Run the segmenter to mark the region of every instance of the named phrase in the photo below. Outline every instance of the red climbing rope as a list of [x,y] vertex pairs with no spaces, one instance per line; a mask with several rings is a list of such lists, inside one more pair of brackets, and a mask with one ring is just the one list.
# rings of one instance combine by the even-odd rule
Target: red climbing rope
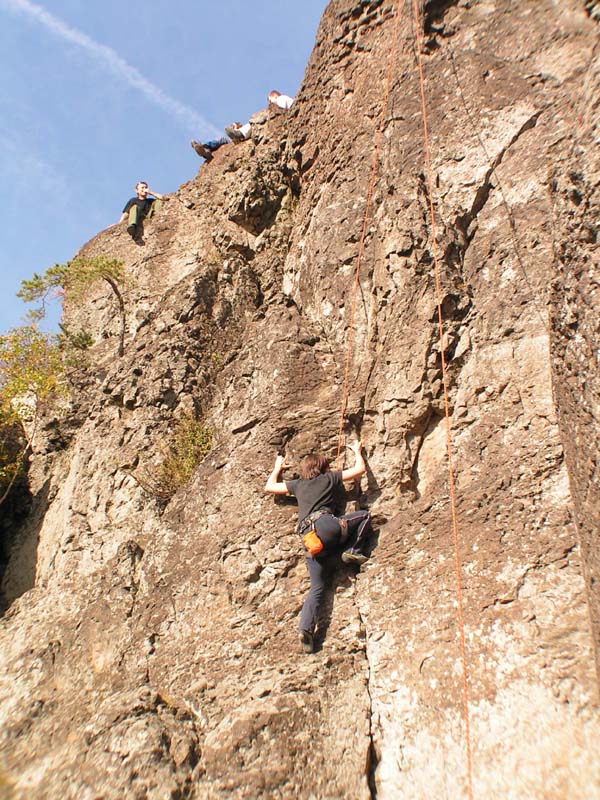
[[465,635],[464,626],[461,572],[453,463],[451,430],[448,397],[447,372],[443,342],[444,336],[440,271],[437,255],[436,240],[435,215],[433,203],[433,185],[431,177],[431,166],[424,78],[421,54],[420,29],[420,21],[417,0],[413,1],[416,55],[419,75],[423,126],[426,175],[428,190],[429,210],[431,222],[431,246],[434,264],[435,280],[438,314],[438,322],[442,370],[449,480],[449,489],[451,509],[457,600],[457,610],[462,668],[462,686],[467,766],[467,783],[469,800],[473,800],[471,741],[470,736]]
[[[447,381],[447,371],[443,345],[443,325],[440,271],[437,257],[435,223],[426,104],[419,31],[419,15],[417,0],[413,0],[414,10],[416,49],[419,74],[424,137],[424,145],[431,225],[432,252],[434,261],[443,385],[449,477],[449,488],[451,507],[457,599],[457,610],[462,668],[462,686],[467,766],[467,783],[469,800],[473,800],[471,743],[470,736],[466,657],[461,574],[452,451]],[[397,47],[401,0],[397,0],[392,45],[390,53],[378,127],[374,146],[371,170],[362,228],[357,253],[349,321],[349,327],[339,423],[337,457],[339,461],[342,446],[344,421],[348,400],[348,385],[354,337],[354,321],[361,265],[370,213],[382,135],[385,122]]]
[[388,62],[386,81],[381,106],[380,118],[374,147],[370,178],[362,228],[357,254],[349,322],[348,342],[342,391],[342,399],[340,412],[336,461],[339,460],[342,446],[344,420],[348,399],[348,384],[354,335],[354,321],[361,263],[365,242],[375,180],[380,146],[386,115],[397,46],[397,36],[400,14],[401,0],[397,0],[396,7],[392,45]]

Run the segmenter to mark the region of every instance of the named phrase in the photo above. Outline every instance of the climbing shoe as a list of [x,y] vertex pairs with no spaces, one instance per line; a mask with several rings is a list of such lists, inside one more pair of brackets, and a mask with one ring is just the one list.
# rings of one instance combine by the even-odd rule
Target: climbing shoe
[[341,556],[343,562],[361,565],[365,563],[368,559],[368,556],[363,554],[358,551],[353,549],[348,550],[343,552]]
[[192,139],[191,144],[192,147],[198,155],[208,161],[212,160],[213,156],[210,150],[204,145]]
[[305,653],[314,653],[314,635],[309,631],[300,631],[300,641],[302,649]]

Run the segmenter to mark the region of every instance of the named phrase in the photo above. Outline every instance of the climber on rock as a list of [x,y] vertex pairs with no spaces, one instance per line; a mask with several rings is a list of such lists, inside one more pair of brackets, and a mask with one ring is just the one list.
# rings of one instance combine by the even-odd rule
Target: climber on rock
[[120,222],[128,221],[127,231],[134,240],[137,238],[141,231],[141,224],[144,218],[149,218],[157,211],[160,206],[160,201],[166,201],[168,198],[157,192],[151,191],[145,181],[140,181],[135,185],[136,196],[130,199],[126,204],[123,210]]
[[271,90],[268,95],[268,103],[270,107],[274,107],[283,110],[289,110],[294,100],[295,99],[276,90]]
[[300,479],[280,481],[280,475],[285,466],[283,456],[278,455],[271,473],[265,485],[265,493],[294,496],[298,503],[298,522],[296,529],[303,541],[306,551],[306,563],[310,579],[310,590],[304,602],[299,621],[300,640],[304,652],[314,652],[314,634],[321,602],[324,594],[327,569],[327,556],[341,551],[341,559],[346,563],[362,564],[368,559],[365,549],[370,531],[371,517],[368,511],[362,510],[336,517],[335,512],[334,488],[346,481],[360,477],[366,470],[359,440],[352,445],[355,456],[355,464],[348,469],[331,471],[327,458],[316,452],[305,457],[300,466]]

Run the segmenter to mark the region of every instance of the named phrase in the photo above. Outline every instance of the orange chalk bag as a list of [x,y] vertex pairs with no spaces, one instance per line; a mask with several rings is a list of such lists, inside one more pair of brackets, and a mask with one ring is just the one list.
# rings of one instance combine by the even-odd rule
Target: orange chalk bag
[[313,557],[317,555],[323,551],[324,547],[322,540],[318,536],[315,528],[311,527],[306,533],[301,536],[302,543],[309,554]]

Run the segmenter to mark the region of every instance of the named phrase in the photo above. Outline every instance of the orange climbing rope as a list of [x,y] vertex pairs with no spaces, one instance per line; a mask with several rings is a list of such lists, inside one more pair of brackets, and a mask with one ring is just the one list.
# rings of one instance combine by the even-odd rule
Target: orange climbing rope
[[455,490],[452,450],[452,443],[448,397],[447,372],[443,342],[444,334],[442,310],[442,297],[439,265],[437,256],[435,218],[433,202],[433,185],[431,177],[431,166],[424,78],[421,54],[420,29],[420,21],[417,0],[413,1],[416,55],[419,75],[424,141],[425,164],[431,226],[431,246],[434,264],[442,370],[449,480],[449,489],[452,521],[457,601],[457,610],[462,668],[462,685],[467,767],[467,779],[468,797],[473,800],[472,769],[472,760],[469,719],[466,650],[463,611],[463,602]]
[[[467,784],[469,800],[473,800],[471,743],[470,736],[466,657],[461,575],[456,504],[447,380],[447,370],[443,345],[443,323],[440,272],[436,248],[436,237],[426,103],[419,31],[419,14],[417,0],[413,0],[416,48],[419,75],[424,137],[424,145],[431,225],[431,239],[434,264],[443,384],[450,494],[457,600],[457,610],[462,668],[462,686],[467,766]],[[361,234],[358,248],[352,293],[347,350],[344,374],[338,436],[337,461],[340,456],[342,446],[344,421],[348,400],[348,384],[354,340],[354,321],[361,265],[370,213],[381,141],[386,116],[394,64],[396,57],[401,0],[397,0],[392,45],[390,53],[378,127],[374,146],[372,164]]]
[[339,460],[342,446],[344,420],[348,399],[348,385],[354,334],[354,321],[361,263],[365,242],[375,180],[381,141],[386,115],[397,46],[397,36],[400,14],[401,0],[397,0],[395,16],[392,47],[390,49],[385,86],[381,106],[379,123],[375,141],[369,184],[362,228],[357,254],[349,322],[348,342],[342,391],[341,411],[340,412],[336,461]]

